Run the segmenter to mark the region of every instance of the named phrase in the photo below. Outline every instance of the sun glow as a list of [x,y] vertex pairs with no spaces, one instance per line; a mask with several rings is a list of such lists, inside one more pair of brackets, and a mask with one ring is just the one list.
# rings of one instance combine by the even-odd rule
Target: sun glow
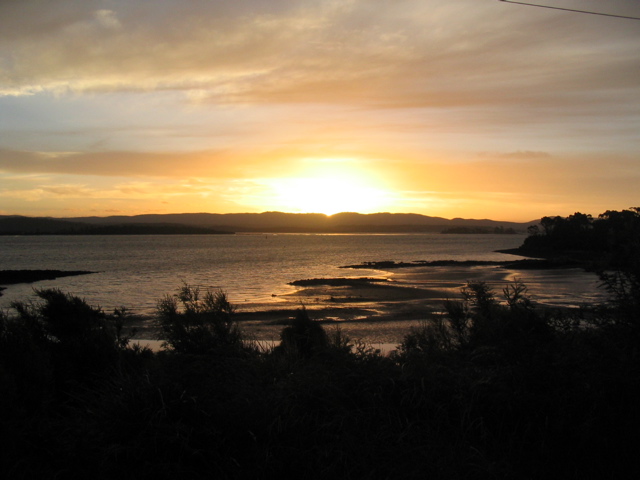
[[281,204],[286,210],[304,213],[323,213],[329,215],[345,211],[365,213],[376,211],[385,204],[385,192],[374,188],[358,184],[344,178],[326,177],[324,178],[297,178],[280,180],[275,186],[277,194],[277,203]]
[[349,172],[324,172],[317,175],[291,178],[275,179],[269,182],[275,194],[274,200],[280,210],[303,213],[321,213],[329,215],[341,212],[347,212],[372,213],[384,208],[389,202],[390,193],[383,189],[374,187],[372,181],[364,176]]

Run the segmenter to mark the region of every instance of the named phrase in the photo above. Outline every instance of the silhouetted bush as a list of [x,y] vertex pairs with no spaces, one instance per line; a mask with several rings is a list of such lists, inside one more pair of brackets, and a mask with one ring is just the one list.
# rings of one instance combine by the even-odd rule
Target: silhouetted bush
[[199,288],[188,285],[184,285],[176,295],[172,296],[167,295],[158,302],[158,324],[162,330],[161,339],[165,341],[165,345],[177,353],[200,354],[222,354],[227,355],[241,352],[243,348],[243,337],[237,324],[233,318],[234,308],[229,302],[226,295],[223,291],[207,291],[201,296]]
[[11,323],[14,329],[21,328],[23,341],[27,342],[49,356],[54,375],[58,382],[86,382],[108,370],[116,364],[120,354],[127,346],[129,340],[121,335],[121,314],[108,316],[100,308],[92,307],[80,298],[64,293],[57,289],[43,289],[34,291],[40,300],[35,302],[14,302],[11,307],[17,312],[17,317]]
[[305,309],[303,308],[298,310],[296,316],[290,325],[282,330],[281,335],[281,342],[278,349],[288,356],[300,358],[307,358],[324,352],[328,349],[329,341],[327,335],[322,326],[312,320]]
[[[99,308],[91,307],[83,300],[55,289],[36,290],[37,300],[30,302],[13,302],[10,312],[0,312],[0,445],[0,475],[4,478],[42,478],[60,475],[65,476],[77,459],[74,454],[84,449],[75,449],[78,439],[70,432],[91,429],[87,423],[78,424],[78,420],[85,417],[82,407],[82,396],[98,388],[113,375],[141,367],[143,357],[150,359],[150,351],[138,347],[129,348],[127,338],[121,334],[125,311],[120,309],[113,315],[107,315]],[[98,450],[106,445],[92,445]]]
[[442,408],[449,420],[460,427],[450,430],[471,448],[478,475],[505,478],[543,478],[549,475],[565,478],[614,478],[624,475],[624,468],[638,468],[631,451],[639,446],[636,440],[630,442],[633,429],[640,427],[639,416],[631,405],[640,400],[640,369],[637,362],[640,342],[611,310],[595,310],[586,315],[580,311],[536,310],[526,298],[524,286],[517,283],[504,289],[505,303],[499,303],[484,283],[470,283],[464,288],[462,302],[449,302],[443,316],[437,317],[407,335],[394,358],[402,365],[406,380],[429,391],[424,398],[433,402],[432,408]]
[[52,390],[53,374],[50,355],[46,347],[46,334],[41,325],[31,318],[23,319],[11,318],[6,312],[0,311],[0,416],[4,416],[8,419],[28,415],[33,415],[47,402]]

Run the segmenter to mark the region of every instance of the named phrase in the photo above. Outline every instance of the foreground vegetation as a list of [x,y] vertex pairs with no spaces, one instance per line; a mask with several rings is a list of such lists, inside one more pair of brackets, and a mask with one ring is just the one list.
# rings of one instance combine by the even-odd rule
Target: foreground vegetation
[[203,292],[189,286],[158,301],[158,323],[166,348],[156,353],[132,344],[124,333],[128,318],[125,308],[108,314],[76,297],[51,289],[38,291],[37,303],[16,303],[0,316],[0,477],[8,479],[52,478],[137,479],[191,478],[268,479],[281,477],[365,479],[400,478],[464,479],[468,478],[589,479],[636,478],[640,471],[638,457],[640,422],[640,301],[635,270],[637,250],[629,250],[628,267],[601,273],[611,295],[608,304],[566,312],[538,309],[528,301],[525,286],[515,282],[498,295],[482,283],[469,283],[461,292],[461,300],[448,302],[440,313],[406,335],[397,352],[388,357],[357,341],[346,338],[339,329],[325,330],[302,310],[282,332],[279,347],[265,350],[245,337],[224,292]]
[[443,313],[408,334],[396,353],[387,358],[365,345],[349,340],[338,330],[326,331],[303,311],[282,332],[282,345],[268,351],[245,339],[233,318],[233,309],[222,292],[201,292],[186,285],[179,294],[159,301],[159,322],[167,347],[158,354],[131,344],[122,334],[126,311],[109,315],[57,290],[39,290],[40,303],[17,304],[0,318],[0,475],[4,478],[271,478],[294,474],[310,478],[628,478],[630,468],[638,472],[637,458],[640,396],[639,331],[636,312],[631,317],[616,304],[570,314],[536,310],[526,299],[524,285],[507,286],[500,303],[484,283],[471,283],[464,289],[462,301],[448,303]]

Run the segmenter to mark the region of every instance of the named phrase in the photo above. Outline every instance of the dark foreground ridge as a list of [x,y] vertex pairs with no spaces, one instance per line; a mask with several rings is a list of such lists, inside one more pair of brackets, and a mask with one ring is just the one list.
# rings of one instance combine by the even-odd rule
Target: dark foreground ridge
[[397,351],[386,357],[338,329],[326,330],[303,309],[280,332],[281,345],[268,349],[246,339],[224,292],[202,292],[188,286],[158,302],[157,323],[165,348],[155,353],[130,342],[125,334],[128,318],[123,308],[110,315],[78,298],[53,289],[36,291],[40,302],[14,303],[12,312],[0,311],[0,477],[10,479],[62,478],[125,479],[271,479],[275,478],[336,479],[542,479],[558,478],[575,480],[637,478],[640,378],[637,362],[640,343],[638,291],[587,312],[540,312],[527,300],[525,287],[517,283],[506,288],[501,302],[482,281],[465,286],[460,301],[449,301],[421,327],[408,330]]

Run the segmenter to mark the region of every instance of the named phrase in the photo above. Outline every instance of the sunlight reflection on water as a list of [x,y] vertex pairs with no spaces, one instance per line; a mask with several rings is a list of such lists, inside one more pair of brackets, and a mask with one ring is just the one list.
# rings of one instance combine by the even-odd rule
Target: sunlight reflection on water
[[[471,279],[449,267],[437,267],[428,272],[359,270],[339,269],[344,265],[381,261],[409,262],[419,260],[513,260],[513,256],[495,253],[497,249],[519,247],[524,237],[520,235],[452,235],[430,234],[396,235],[287,235],[104,236],[46,236],[0,237],[0,269],[35,269],[90,270],[98,273],[27,284],[9,286],[0,299],[0,307],[6,308],[12,300],[23,300],[32,295],[33,288],[58,288],[86,299],[90,304],[101,306],[107,310],[123,305],[135,313],[149,314],[154,312],[158,300],[167,294],[173,294],[183,283],[226,290],[232,302],[240,308],[272,307],[282,303],[282,295],[296,290],[287,283],[303,278],[381,276],[416,286],[424,286],[429,283],[454,290],[460,286],[460,278]],[[578,295],[593,295],[593,280],[574,272],[548,272],[544,273],[479,270],[467,267],[465,271],[468,277],[485,274],[489,271],[497,283],[509,281],[516,276],[528,282],[531,295],[569,301],[572,291]]]

